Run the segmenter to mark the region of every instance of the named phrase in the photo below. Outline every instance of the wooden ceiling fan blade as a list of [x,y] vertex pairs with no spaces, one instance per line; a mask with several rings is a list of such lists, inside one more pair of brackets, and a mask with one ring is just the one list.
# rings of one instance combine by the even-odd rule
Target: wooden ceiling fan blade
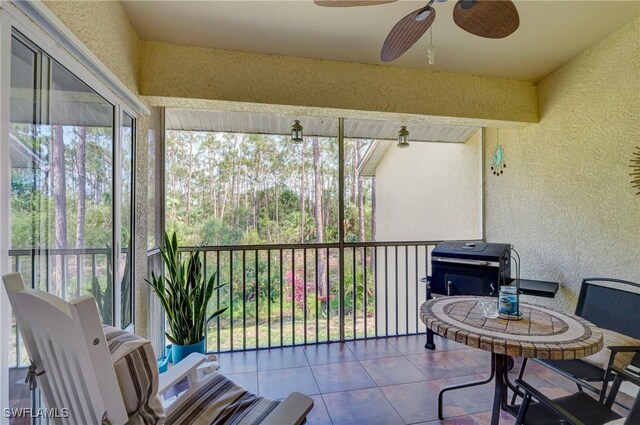
[[520,21],[519,15],[514,3],[508,0],[458,0],[454,8],[453,17],[455,23],[464,30],[472,34],[482,37],[496,39],[504,38],[510,35],[518,29]]
[[328,7],[345,7],[364,6],[377,5],[395,2],[396,0],[314,0],[315,4],[319,6]]
[[[402,18],[393,28],[386,38],[381,51],[381,60],[387,62],[395,60],[407,51],[410,47],[414,45],[433,23],[436,15],[435,8],[430,8],[428,15],[425,16],[425,9],[423,8],[415,11]],[[419,14],[421,20],[416,20]]]

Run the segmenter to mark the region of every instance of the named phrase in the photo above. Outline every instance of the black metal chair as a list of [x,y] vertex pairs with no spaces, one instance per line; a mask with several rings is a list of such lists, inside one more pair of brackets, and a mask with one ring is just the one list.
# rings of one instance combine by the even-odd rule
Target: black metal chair
[[[575,314],[591,322],[600,328],[607,329],[635,339],[640,339],[640,284],[623,280],[606,278],[585,278],[582,283]],[[614,374],[607,368],[603,369],[582,360],[547,360],[535,359],[535,361],[546,366],[576,383],[580,391],[585,388],[599,395],[601,403],[604,400],[606,389]],[[617,355],[621,353],[635,353],[630,364],[640,368],[640,345],[636,346],[606,346],[611,351],[608,366],[612,366]],[[524,359],[517,379],[522,380],[528,359]],[[516,394],[513,394],[512,404],[515,403]],[[592,384],[601,383],[600,389]]]
[[[519,379],[515,381],[524,391],[523,403],[519,406],[510,406],[511,409],[517,409],[516,425],[556,425],[560,424],[573,425],[603,425],[612,421],[621,420],[622,416],[612,410],[611,407],[617,394],[617,390],[610,392],[604,404],[582,391],[563,397],[552,400],[545,396],[525,381]],[[640,386],[640,378],[622,369],[612,367],[606,371],[615,375],[614,386],[618,388],[623,379]],[[640,393],[636,398],[624,422],[615,422],[626,425],[635,425],[640,424]]]

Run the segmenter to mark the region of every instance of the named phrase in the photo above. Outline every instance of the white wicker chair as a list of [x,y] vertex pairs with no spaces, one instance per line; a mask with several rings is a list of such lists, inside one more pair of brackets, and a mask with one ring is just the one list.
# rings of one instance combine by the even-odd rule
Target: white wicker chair
[[[313,405],[312,399],[300,393],[292,393],[282,403],[255,396],[215,371],[205,374],[197,371],[208,363],[205,355],[193,354],[160,376],[150,343],[142,338],[101,324],[95,300],[89,295],[67,302],[51,294],[25,287],[20,274],[14,273],[3,276],[4,284],[31,362],[30,374],[37,382],[47,407],[61,412],[67,408],[70,415],[53,419],[53,423],[69,425],[174,424],[220,423],[231,424],[302,424]],[[186,377],[190,385],[168,406],[164,399],[165,393]]]

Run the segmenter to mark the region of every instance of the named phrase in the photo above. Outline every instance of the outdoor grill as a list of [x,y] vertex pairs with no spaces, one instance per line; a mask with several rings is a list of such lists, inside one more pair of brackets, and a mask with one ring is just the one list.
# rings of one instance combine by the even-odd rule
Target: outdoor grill
[[432,294],[451,295],[462,295],[497,296],[499,286],[510,283],[511,259],[511,244],[467,241],[445,241],[437,245],[432,251],[431,260],[432,267],[431,290]]

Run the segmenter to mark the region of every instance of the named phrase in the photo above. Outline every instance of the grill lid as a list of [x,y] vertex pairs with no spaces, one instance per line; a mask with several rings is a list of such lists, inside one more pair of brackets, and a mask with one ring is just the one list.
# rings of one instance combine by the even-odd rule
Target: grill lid
[[441,257],[450,258],[469,259],[489,261],[499,261],[500,257],[503,256],[510,251],[510,245],[503,243],[490,243],[474,241],[444,241],[437,245],[432,252],[432,257]]

